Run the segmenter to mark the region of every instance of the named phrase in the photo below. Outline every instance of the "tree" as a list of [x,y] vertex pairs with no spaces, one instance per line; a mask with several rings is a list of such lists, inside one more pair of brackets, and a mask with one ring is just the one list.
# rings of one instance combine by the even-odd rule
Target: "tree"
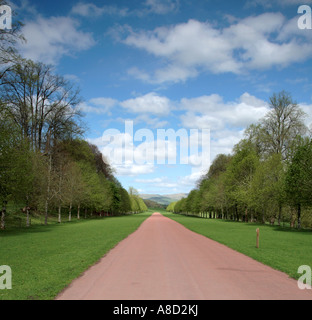
[[171,212],[175,212],[175,207],[178,201],[176,201],[171,203],[167,206],[166,211]]
[[0,122],[0,197],[2,209],[1,210],[1,221],[0,228],[3,229],[5,228],[5,221],[6,209],[10,194],[12,193],[12,188],[11,173],[14,157],[12,153],[19,140],[17,129],[9,119],[5,118],[3,113],[0,113],[0,117],[2,114],[2,118]]
[[30,224],[29,216],[31,208],[35,208],[39,206],[41,191],[43,187],[44,174],[43,169],[43,160],[41,154],[34,152],[30,147],[28,140],[23,139],[19,134],[17,126],[12,122],[10,118],[3,115],[2,121],[0,123],[0,198],[2,202],[1,229],[5,229],[5,221],[6,207],[9,201],[13,201],[25,205],[25,211],[27,215],[27,226],[31,225]]
[[298,147],[296,152],[290,164],[286,173],[285,186],[285,191],[291,205],[297,208],[298,228],[301,228],[301,214],[302,206],[311,206],[312,204],[311,189],[312,191],[312,139],[304,143]]
[[234,154],[230,161],[225,174],[225,188],[228,199],[231,201],[235,209],[236,220],[239,220],[239,208],[244,209],[244,216],[246,222],[248,218],[248,209],[249,197],[248,193],[254,173],[259,161],[259,157],[256,151],[255,147],[250,141],[243,139],[234,148]]
[[120,189],[121,203],[120,211],[125,214],[131,211],[131,202],[130,197],[126,189],[125,189],[121,187]]
[[175,213],[185,213],[186,211],[185,205],[186,201],[186,198],[183,198],[177,202],[175,206]]
[[28,228],[30,225],[30,211],[37,210],[42,206],[42,199],[44,187],[46,183],[46,174],[45,161],[41,153],[32,150],[27,140],[21,148],[15,149],[15,153],[16,159],[11,177],[13,186],[12,196],[15,202],[25,204],[26,222]]
[[35,63],[30,60],[21,60],[12,67],[1,79],[0,93],[4,107],[17,125],[19,125],[23,137],[28,138],[34,149],[47,152],[50,150],[51,146],[56,144],[59,139],[64,139],[64,137],[71,137],[82,133],[81,125],[79,122],[81,115],[76,106],[80,103],[79,92],[71,83],[60,76],[54,74],[51,66],[48,66],[41,63]]
[[304,123],[304,119],[306,115],[303,111],[292,99],[289,93],[283,91],[270,97],[270,112],[261,120],[262,135],[266,153],[270,154],[274,153],[281,154],[284,160],[289,158],[289,150],[290,150],[297,136],[302,136],[308,131]]
[[139,197],[138,192],[135,188],[131,187],[129,189],[129,193],[131,205],[131,210],[133,213],[137,213],[145,211],[148,209],[142,198]]
[[265,215],[269,215],[269,217],[273,223],[276,218],[276,212],[278,212],[278,223],[280,226],[282,207],[285,201],[284,188],[284,183],[285,167],[280,154],[273,154],[267,159],[260,162],[255,171],[251,184],[249,192],[249,198],[250,200],[249,205],[258,211],[262,212],[263,216],[262,219],[265,220]]
[[72,212],[73,206],[77,206],[78,210],[78,217],[79,219],[80,201],[81,195],[83,194],[84,188],[84,184],[82,176],[81,170],[77,163],[73,162],[69,162],[67,165],[67,173],[65,177],[65,188],[66,202],[69,208],[69,221],[71,221],[72,216]]

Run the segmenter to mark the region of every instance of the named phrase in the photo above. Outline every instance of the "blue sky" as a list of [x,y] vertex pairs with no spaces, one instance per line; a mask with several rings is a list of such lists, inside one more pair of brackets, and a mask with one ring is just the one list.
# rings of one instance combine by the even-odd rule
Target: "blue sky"
[[[188,192],[195,187],[197,179],[210,166],[197,166],[191,161],[194,156],[190,151],[187,164],[181,164],[178,158],[175,165],[167,162],[174,157],[175,146],[168,142],[168,161],[164,164],[139,162],[147,157],[141,150],[151,151],[157,139],[157,129],[186,130],[192,142],[192,130],[210,129],[210,156],[211,162],[218,153],[230,153],[233,147],[243,136],[244,129],[264,116],[269,109],[268,100],[271,95],[282,90],[290,92],[293,98],[307,113],[307,126],[312,122],[312,85],[311,80],[312,30],[302,30],[298,28],[298,7],[303,4],[312,5],[312,1],[283,0],[229,1],[207,0],[155,0],[53,1],[42,0],[24,1],[14,0],[9,3],[18,12],[18,18],[24,23],[23,32],[27,40],[26,44],[21,45],[21,51],[24,57],[54,65],[57,73],[78,84],[84,101],[79,106],[85,115],[84,121],[88,127],[85,138],[97,145],[106,155],[108,143],[103,140],[103,133],[109,129],[119,130],[120,134],[114,137],[115,141],[125,141],[131,145],[131,137],[125,133],[125,121],[133,121],[135,133],[141,129],[153,133],[154,141],[134,142],[133,149],[137,161],[118,163],[113,159],[109,159],[116,170],[116,176],[126,189],[131,185],[143,193],[158,193],[162,194]],[[114,144],[114,153],[125,151],[120,145]]]

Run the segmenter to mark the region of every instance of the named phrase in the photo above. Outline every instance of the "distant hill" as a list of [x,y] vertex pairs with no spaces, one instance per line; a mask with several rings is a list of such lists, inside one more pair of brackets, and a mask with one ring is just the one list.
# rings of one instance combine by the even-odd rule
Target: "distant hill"
[[162,209],[166,209],[167,205],[163,204],[161,204],[152,200],[148,199],[143,199],[144,202],[148,208],[152,208],[157,209],[155,208]]
[[144,200],[151,200],[162,205],[166,205],[166,206],[173,202],[181,200],[183,197],[187,197],[188,194],[182,193],[178,193],[180,194],[170,194],[166,195],[152,194],[140,194],[140,197]]

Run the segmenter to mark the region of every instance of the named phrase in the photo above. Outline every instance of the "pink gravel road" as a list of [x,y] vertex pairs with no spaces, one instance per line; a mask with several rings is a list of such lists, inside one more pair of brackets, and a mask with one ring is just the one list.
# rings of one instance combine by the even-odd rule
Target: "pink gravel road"
[[299,290],[296,280],[291,279],[284,273],[277,271],[227,247],[189,230],[178,223],[155,212],[151,217],[144,221],[138,230],[121,242],[98,262],[77,279],[58,296],[56,300],[286,300],[307,299],[312,300],[312,290]]

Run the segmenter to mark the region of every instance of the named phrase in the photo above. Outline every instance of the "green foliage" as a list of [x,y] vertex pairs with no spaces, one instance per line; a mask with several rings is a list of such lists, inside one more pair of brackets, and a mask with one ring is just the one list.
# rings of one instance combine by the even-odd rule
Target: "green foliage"
[[[63,209],[68,210],[70,220],[72,210],[79,214],[80,209],[90,213],[116,215],[128,213],[132,211],[139,212],[146,210],[145,204],[139,199],[135,199],[135,210],[132,210],[129,196],[120,183],[114,176],[113,170],[96,146],[84,141],[80,136],[83,130],[79,123],[80,114],[75,108],[79,100],[77,93],[69,83],[62,78],[52,73],[51,67],[29,61],[19,60],[0,80],[1,121],[0,126],[0,199],[2,203],[1,226],[2,230],[5,225],[6,206],[11,203],[16,203],[33,216],[39,214],[44,214],[46,225],[49,216],[58,213],[60,218]],[[38,98],[33,99],[34,92]]]
[[285,188],[290,204],[295,205],[301,204],[309,206],[312,205],[312,199],[311,195],[312,185],[312,140],[298,147],[290,165],[289,166],[286,175],[286,181]]
[[296,215],[299,229],[301,225],[301,216],[304,217],[305,225],[312,228],[311,210],[312,204],[311,192],[312,188],[312,142],[304,135],[307,130],[304,124],[305,114],[285,91],[278,94],[274,94],[270,99],[271,110],[259,123],[250,125],[245,131],[244,138],[234,147],[231,155],[218,155],[214,160],[208,172],[199,179],[196,190],[192,190],[186,198],[171,204],[167,207],[166,211],[208,217],[215,217],[226,219],[249,221],[268,221],[273,224],[277,220],[279,225],[286,220],[293,227]]

